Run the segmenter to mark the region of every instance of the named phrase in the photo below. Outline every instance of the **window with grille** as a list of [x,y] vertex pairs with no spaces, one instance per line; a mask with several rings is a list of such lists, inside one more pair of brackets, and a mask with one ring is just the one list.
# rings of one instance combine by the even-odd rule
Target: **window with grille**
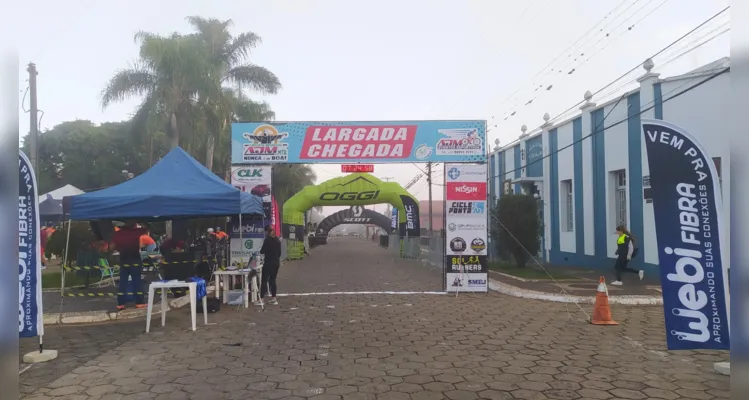
[[562,203],[563,227],[564,231],[571,232],[574,230],[574,207],[572,187],[572,180],[565,180],[561,181]]
[[626,171],[624,170],[614,171],[614,195],[615,225],[627,225],[627,214],[628,210],[627,205],[627,193]]

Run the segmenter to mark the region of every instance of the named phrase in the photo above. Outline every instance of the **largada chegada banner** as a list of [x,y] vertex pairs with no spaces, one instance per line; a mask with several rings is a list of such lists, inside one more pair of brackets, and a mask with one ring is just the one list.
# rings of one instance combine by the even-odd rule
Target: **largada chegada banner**
[[18,275],[19,293],[19,314],[18,328],[20,337],[28,337],[43,336],[44,332],[43,319],[41,274],[41,252],[40,227],[38,203],[38,188],[33,169],[29,160],[24,153],[19,151],[19,182],[18,205],[18,245],[19,267]]
[[418,201],[399,184],[395,182],[385,182],[370,174],[360,173],[355,173],[335,178],[316,185],[307,186],[284,203],[282,216],[283,222],[283,238],[297,240],[303,240],[305,233],[304,213],[311,208],[317,206],[359,206],[386,203],[392,204],[398,211],[398,228],[401,236],[416,237],[420,236],[419,206]]
[[677,126],[661,121],[643,119],[642,126],[650,174],[651,194],[653,202],[668,350],[711,349],[730,349],[729,323],[728,280],[722,252],[722,199],[718,176],[713,160],[692,135]]
[[447,162],[484,162],[486,158],[486,121],[479,120],[461,121],[391,121],[369,122],[288,122],[232,123],[232,164],[307,163],[350,163]]

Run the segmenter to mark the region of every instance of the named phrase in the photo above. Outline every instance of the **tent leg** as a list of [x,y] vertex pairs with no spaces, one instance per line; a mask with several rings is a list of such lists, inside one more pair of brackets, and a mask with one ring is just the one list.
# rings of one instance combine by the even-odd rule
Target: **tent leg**
[[61,296],[63,296],[65,292],[65,285],[66,269],[68,261],[68,253],[69,247],[70,237],[72,226],[71,220],[68,219],[67,223],[66,242],[61,273],[61,289],[60,287]]

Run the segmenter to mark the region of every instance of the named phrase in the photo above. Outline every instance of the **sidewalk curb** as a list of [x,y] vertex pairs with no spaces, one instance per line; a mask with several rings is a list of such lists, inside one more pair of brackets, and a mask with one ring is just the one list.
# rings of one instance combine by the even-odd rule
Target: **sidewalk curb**
[[[43,325],[78,324],[97,323],[113,321],[119,321],[145,317],[147,314],[147,309],[127,309],[119,312],[115,311],[103,310],[80,312],[58,313],[45,313],[43,316]],[[167,311],[183,307],[189,303],[189,296],[183,296],[178,298],[168,300],[168,306]],[[161,312],[161,302],[156,302],[153,307],[152,313],[156,314]],[[206,292],[212,293],[215,288],[209,287]]]
[[[507,295],[520,298],[531,299],[563,303],[590,304],[595,304],[596,296],[578,296],[548,293],[522,289],[490,278],[488,283],[489,289]],[[621,296],[613,296],[609,297],[609,304],[632,305],[663,305],[662,297],[629,295],[623,295]]]

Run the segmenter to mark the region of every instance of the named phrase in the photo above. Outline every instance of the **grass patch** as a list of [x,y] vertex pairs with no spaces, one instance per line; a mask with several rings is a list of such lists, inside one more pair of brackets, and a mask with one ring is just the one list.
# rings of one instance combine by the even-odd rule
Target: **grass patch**
[[[43,289],[59,289],[61,285],[61,271],[51,271],[49,272],[43,272],[42,277],[41,275]],[[76,275],[75,273],[66,273],[66,287],[83,286],[85,283],[85,277]],[[92,284],[97,283],[100,279],[98,275],[96,276],[91,276],[89,283]]]
[[[489,262],[489,268],[490,270],[503,273],[509,275],[520,278],[532,280],[551,280],[548,274],[539,267],[535,266],[527,265],[523,268],[519,268],[513,264],[497,262]],[[567,280],[578,279],[576,278],[550,269],[549,272],[555,280]]]

